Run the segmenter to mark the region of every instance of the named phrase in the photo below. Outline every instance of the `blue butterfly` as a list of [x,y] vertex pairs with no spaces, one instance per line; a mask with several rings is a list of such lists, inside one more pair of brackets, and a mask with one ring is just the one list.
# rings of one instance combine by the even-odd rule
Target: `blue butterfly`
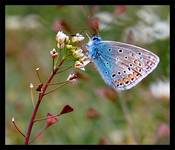
[[130,89],[131,88],[135,86],[144,78],[156,68],[159,62],[159,57],[153,53],[145,49],[132,45],[119,42],[111,41],[104,41],[98,36],[93,36],[89,41],[86,47],[88,50],[88,56],[95,65],[97,69],[106,83],[107,84],[113,87],[117,91]]

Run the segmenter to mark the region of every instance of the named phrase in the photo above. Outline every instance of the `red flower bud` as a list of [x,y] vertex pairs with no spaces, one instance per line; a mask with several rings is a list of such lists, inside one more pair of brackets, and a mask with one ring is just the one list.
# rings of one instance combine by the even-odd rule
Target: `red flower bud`
[[47,128],[54,124],[58,121],[57,117],[52,115],[53,114],[47,113],[46,125],[46,129]]

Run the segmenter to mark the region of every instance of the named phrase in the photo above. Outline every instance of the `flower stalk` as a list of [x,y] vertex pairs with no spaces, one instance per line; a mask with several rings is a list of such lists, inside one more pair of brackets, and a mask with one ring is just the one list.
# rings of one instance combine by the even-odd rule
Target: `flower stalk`
[[[40,136],[43,131],[58,121],[57,117],[65,113],[67,113],[73,111],[73,107],[72,109],[69,105],[66,105],[60,113],[56,115],[52,115],[51,113],[47,113],[47,118],[44,118],[36,119],[37,113],[39,109],[39,107],[42,101],[44,96],[51,93],[61,87],[74,81],[76,81],[77,75],[72,73],[68,77],[65,81],[61,82],[52,83],[53,78],[58,74],[64,71],[66,71],[74,67],[80,69],[84,70],[84,68],[89,62],[80,47],[76,45],[78,43],[85,39],[84,38],[83,36],[77,33],[74,37],[70,38],[65,34],[61,31],[59,31],[56,36],[57,45],[58,51],[54,48],[50,51],[50,55],[52,59],[52,69],[51,73],[46,81],[47,82],[42,82],[40,77],[39,74],[39,68],[36,68],[36,73],[39,80],[39,84],[37,84],[37,86],[36,90],[38,93],[38,97],[36,102],[34,104],[33,87],[34,87],[32,83],[30,85],[30,92],[33,106],[33,110],[25,133],[24,135],[16,125],[14,121],[14,118],[12,118],[12,122],[15,127],[22,136],[23,134],[25,146],[26,145],[28,145],[32,142],[38,137]],[[41,120],[46,120],[46,127],[37,134],[35,135],[33,140],[30,140],[31,133],[35,122],[39,121]],[[75,62],[71,66],[63,69],[61,68],[69,56]],[[47,90],[50,85],[60,85],[54,89],[47,91]],[[80,63],[80,66],[75,66],[76,62]],[[62,55],[61,53],[62,50]]]
[[53,70],[53,71],[49,77],[47,81],[43,86],[41,92],[39,94],[38,99],[33,112],[30,120],[29,123],[26,134],[25,139],[25,144],[28,145],[29,143],[29,141],[32,129],[36,115],[38,111],[39,106],[45,94],[46,90],[48,86],[51,82],[54,77],[61,66],[63,64],[64,60],[63,59],[55,70]]
[[25,137],[25,136],[18,127],[15,122],[14,117],[12,118],[12,122],[18,132],[24,137]]

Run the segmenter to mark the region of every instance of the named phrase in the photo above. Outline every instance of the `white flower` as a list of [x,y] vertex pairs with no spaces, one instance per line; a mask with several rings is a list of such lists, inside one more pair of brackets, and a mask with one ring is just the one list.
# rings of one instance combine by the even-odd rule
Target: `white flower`
[[110,134],[109,132],[109,137],[113,144],[122,144],[122,143],[124,139],[124,133],[119,130],[116,130],[112,131]]
[[39,17],[37,15],[31,14],[32,15],[27,15],[24,17],[16,15],[13,15],[9,16],[9,14],[6,18],[6,24],[5,24],[7,29],[10,30],[20,30],[29,29],[27,30],[37,29],[42,27],[39,21]]
[[85,68],[84,68],[89,62],[90,64],[90,59],[87,57],[85,56],[79,60],[76,61],[74,67],[82,70],[85,71]]
[[30,88],[32,89],[34,87],[32,83],[30,83]]
[[85,71],[84,64],[78,60],[77,62],[76,60],[74,67],[82,70]]
[[138,17],[146,23],[150,25],[151,25],[159,21],[160,19],[158,15],[156,14],[158,13],[155,13],[158,8],[159,10],[159,7],[153,6],[142,6],[141,9],[139,9],[136,13]]
[[160,80],[150,85],[150,90],[154,97],[157,98],[164,98],[169,99],[170,93],[170,84],[168,80],[166,81],[164,81]]
[[64,48],[65,44],[63,42],[62,44],[58,43],[57,42],[57,47],[60,48]]
[[108,24],[114,23],[118,22],[117,21],[114,17],[112,13],[104,12],[99,12],[101,13],[97,13],[95,16],[97,19],[98,17],[99,23],[99,29],[101,30],[110,29],[111,26]]
[[85,66],[91,62],[89,58],[86,56],[85,56],[79,60],[82,61],[84,65]]
[[84,54],[82,49],[78,49],[74,51],[73,52],[73,56],[76,58],[81,58],[85,55]]
[[68,49],[72,49],[74,47],[71,45],[67,44],[66,47]]
[[77,33],[76,35],[72,37],[72,42],[79,42],[83,40],[84,40],[84,38],[81,34]]
[[58,48],[63,48],[64,47],[64,43],[68,41],[69,39],[69,37],[61,31],[59,31],[56,36],[56,41],[58,42],[57,45]]
[[36,71],[39,71],[40,68],[36,68]]
[[145,7],[144,5],[144,7],[139,10],[138,10],[137,14],[140,19],[138,20],[134,26],[131,26],[125,30],[124,39],[125,37],[124,41],[128,36],[128,35],[131,30],[133,35],[132,38],[133,43],[141,43],[139,44],[151,43],[155,41],[160,39],[164,39],[169,38],[170,33],[169,16],[169,14],[167,18],[168,19],[163,20],[158,16],[156,12],[159,8],[160,7],[151,6],[153,7]]
[[54,49],[50,51],[50,55],[54,58],[58,56],[58,53],[55,48]]
[[70,73],[67,79],[67,81],[76,81],[77,75],[73,73]]
[[12,122],[15,122],[15,120],[13,116],[12,118]]

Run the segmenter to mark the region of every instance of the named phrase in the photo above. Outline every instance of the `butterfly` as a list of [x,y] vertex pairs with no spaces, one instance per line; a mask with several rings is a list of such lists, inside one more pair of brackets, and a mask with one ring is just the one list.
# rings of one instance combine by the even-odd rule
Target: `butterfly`
[[115,90],[120,91],[129,89],[135,86],[144,78],[154,70],[157,66],[159,62],[159,57],[153,53],[143,48],[136,46],[124,43],[112,41],[103,41],[100,36],[98,36],[94,35],[89,41],[86,46],[87,50],[88,50],[87,54],[88,56],[95,65],[106,84],[113,87]]

